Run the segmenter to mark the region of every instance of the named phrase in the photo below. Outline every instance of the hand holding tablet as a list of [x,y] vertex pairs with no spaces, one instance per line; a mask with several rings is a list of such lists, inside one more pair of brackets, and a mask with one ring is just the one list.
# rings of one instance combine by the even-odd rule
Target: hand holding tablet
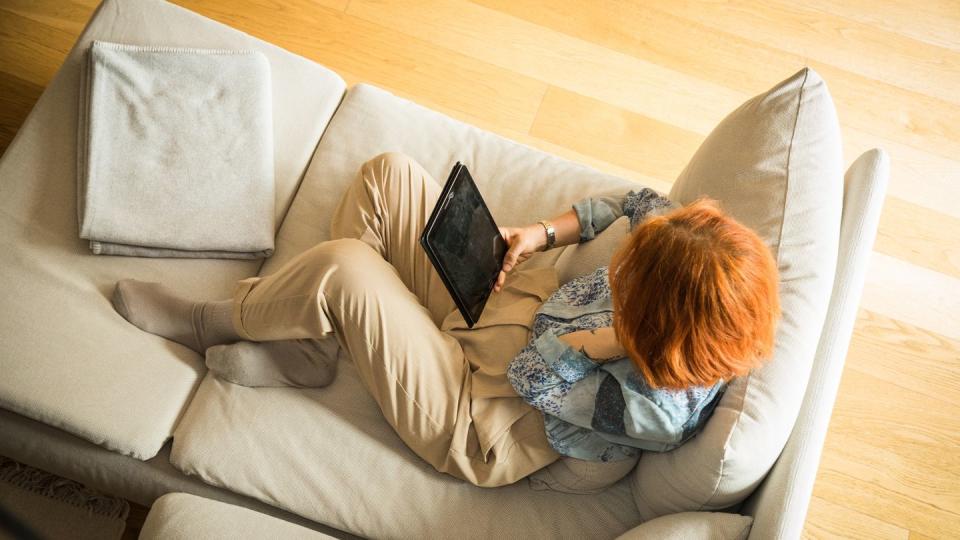
[[508,250],[504,259],[503,267],[494,286],[494,291],[499,291],[505,281],[507,273],[517,265],[525,261],[534,253],[543,250],[546,246],[546,235],[544,229],[539,223],[524,227],[500,227],[500,231],[508,246]]

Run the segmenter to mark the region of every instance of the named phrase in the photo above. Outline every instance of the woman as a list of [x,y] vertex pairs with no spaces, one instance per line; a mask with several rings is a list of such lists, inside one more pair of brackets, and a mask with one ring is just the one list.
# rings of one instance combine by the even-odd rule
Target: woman
[[[683,443],[703,425],[727,380],[749,371],[770,355],[779,310],[776,265],[762,240],[706,200],[663,214],[669,202],[648,188],[619,198],[587,198],[548,222],[501,230],[510,248],[493,293],[478,324],[469,330],[417,240],[442,187],[417,162],[400,153],[385,153],[365,162],[332,215],[331,240],[317,245],[290,260],[271,275],[238,280],[231,300],[192,303],[157,283],[120,280],[112,299],[117,311],[136,326],[203,352],[210,347],[233,342],[335,338],[356,364],[358,374],[392,427],[409,447],[438,470],[485,487],[512,483],[564,456],[606,461],[633,456],[638,449],[665,450]],[[548,249],[592,238],[620,215],[629,215],[635,231],[606,267],[558,288],[554,267],[520,263]]]

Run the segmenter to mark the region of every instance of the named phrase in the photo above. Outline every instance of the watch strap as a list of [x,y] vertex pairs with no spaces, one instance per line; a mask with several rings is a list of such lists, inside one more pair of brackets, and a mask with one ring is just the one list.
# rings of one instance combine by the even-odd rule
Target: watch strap
[[545,250],[551,249],[555,245],[556,241],[556,237],[555,230],[551,222],[544,220],[538,221],[544,228],[546,232],[546,243]]

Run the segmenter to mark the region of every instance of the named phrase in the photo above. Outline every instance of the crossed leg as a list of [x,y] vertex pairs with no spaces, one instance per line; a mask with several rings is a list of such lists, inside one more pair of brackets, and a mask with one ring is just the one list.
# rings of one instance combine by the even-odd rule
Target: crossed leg
[[416,240],[438,197],[441,187],[419,164],[402,154],[386,153],[364,163],[334,213],[332,227],[334,240],[323,242],[297,255],[270,275],[238,280],[233,294],[231,318],[233,329],[242,340],[269,341],[335,338],[352,359],[363,382],[398,435],[415,453],[438,469],[478,485],[491,486],[510,484],[549,462],[553,454],[542,435],[506,456],[481,455],[471,417],[471,370],[458,341],[437,327],[455,305]]

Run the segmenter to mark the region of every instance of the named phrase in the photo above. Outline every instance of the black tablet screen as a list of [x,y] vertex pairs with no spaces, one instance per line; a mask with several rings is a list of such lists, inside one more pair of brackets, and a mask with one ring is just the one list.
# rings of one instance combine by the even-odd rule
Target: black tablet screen
[[475,184],[465,166],[458,164],[454,169],[442,194],[432,223],[428,223],[425,236],[427,251],[436,259],[434,263],[455,300],[459,297],[458,306],[471,326],[478,320],[500,270],[507,247]]

